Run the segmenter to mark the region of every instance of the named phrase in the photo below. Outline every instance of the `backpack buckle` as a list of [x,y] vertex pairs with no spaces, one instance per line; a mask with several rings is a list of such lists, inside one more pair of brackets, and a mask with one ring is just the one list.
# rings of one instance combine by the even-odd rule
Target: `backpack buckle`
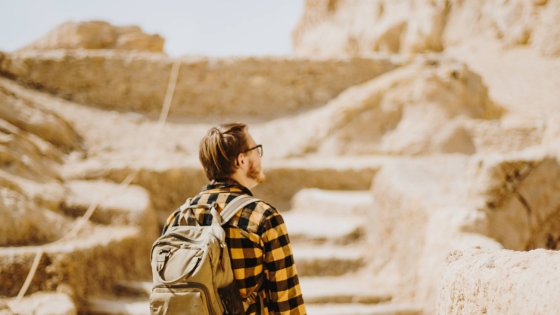
[[156,260],[157,262],[157,270],[160,271],[164,268],[165,264],[171,255],[171,250],[166,248],[159,250]]

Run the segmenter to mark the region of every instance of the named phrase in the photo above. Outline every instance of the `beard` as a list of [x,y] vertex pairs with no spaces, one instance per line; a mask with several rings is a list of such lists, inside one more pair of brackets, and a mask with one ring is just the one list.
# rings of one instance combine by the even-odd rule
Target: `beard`
[[247,172],[247,177],[254,180],[259,184],[265,182],[266,178],[266,177],[262,171],[262,167],[257,168],[254,164],[253,161],[249,161],[249,169]]

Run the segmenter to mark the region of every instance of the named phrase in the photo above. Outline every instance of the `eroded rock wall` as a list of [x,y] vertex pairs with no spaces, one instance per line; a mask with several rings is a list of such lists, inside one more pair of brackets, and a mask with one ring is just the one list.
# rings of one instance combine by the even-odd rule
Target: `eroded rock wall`
[[556,314],[558,310],[557,292],[560,285],[560,270],[557,266],[560,262],[560,252],[540,249],[528,252],[518,252],[505,250],[491,251],[479,249],[452,252],[447,258],[437,299],[437,310],[435,314],[442,315],[507,314],[515,315],[528,314]]
[[413,158],[409,157],[395,158],[384,163],[374,177],[371,188],[374,206],[370,212],[370,219],[372,223],[372,244],[377,244],[379,248],[371,258],[374,263],[372,272],[388,279],[398,277],[396,301],[404,301],[421,306],[427,315],[433,313],[435,306],[435,299],[441,272],[448,252],[457,249],[466,249],[478,246],[488,249],[498,249],[503,248],[499,243],[485,235],[487,223],[485,214],[472,205],[466,195],[468,185],[465,170],[471,164],[468,156],[454,155],[448,156]]
[[[521,251],[537,249],[557,249],[560,242],[558,213],[560,208],[559,165],[557,158],[552,152],[537,147],[515,153],[484,155],[478,154],[471,157],[459,156],[442,156],[426,158],[396,158],[383,164],[373,180],[372,190],[375,207],[371,213],[376,232],[373,242],[382,246],[373,258],[378,267],[375,272],[383,274],[395,269],[401,284],[400,298],[420,304],[428,314],[434,312],[437,291],[450,289],[440,286],[441,274],[445,266],[445,258],[449,252],[479,247],[488,250],[508,249]],[[508,276],[515,280],[516,275],[513,271]],[[453,296],[456,292],[439,293]]]
[[0,212],[3,218],[0,222],[1,231],[0,238],[0,246],[40,244],[57,239],[72,221],[56,212],[64,197],[64,189],[61,183],[59,171],[65,152],[81,147],[80,137],[66,121],[32,101],[18,96],[0,87]]
[[299,138],[283,141],[289,145],[271,150],[285,150],[284,155],[301,155],[313,153],[324,155],[355,155],[376,154],[421,155],[437,153],[453,153],[472,154],[477,151],[471,125],[478,125],[472,120],[483,121],[498,120],[504,112],[503,108],[497,105],[489,98],[487,89],[481,78],[462,63],[456,61],[443,59],[432,59],[404,66],[359,85],[354,86],[346,90],[323,107],[310,111],[292,119],[282,119],[268,123],[269,130],[276,132],[281,137],[290,135],[289,130],[298,132]]
[[[148,193],[140,187],[131,187],[121,192],[119,198],[111,199],[108,192],[119,192],[118,185],[104,182],[91,183],[77,182],[67,182],[62,178],[60,169],[72,152],[80,154],[84,151],[82,139],[73,125],[36,100],[3,86],[0,89],[0,218],[0,296],[16,296],[30,271],[33,260],[40,248],[43,252],[36,275],[29,288],[28,293],[39,291],[58,291],[67,293],[76,304],[74,311],[84,312],[86,296],[103,290],[108,292],[116,280],[126,280],[137,276],[148,277],[150,273],[149,265],[142,260],[157,235],[157,223]],[[75,234],[70,233],[82,222],[77,219],[97,200],[103,201],[92,221],[85,224],[82,231]],[[29,312],[14,306],[17,312]]]
[[441,37],[445,23],[446,1],[412,1],[408,0],[388,1],[332,0],[328,1],[312,0],[306,2],[303,16],[293,32],[294,54],[303,56],[320,55],[324,56],[361,55],[377,51],[390,53],[432,51],[441,51],[443,47]]
[[560,247],[556,245],[560,240],[560,235],[557,231],[560,226],[560,185],[558,181],[560,177],[560,165],[555,156],[547,156],[538,150],[507,156],[494,156],[476,159],[471,165],[469,171],[471,179],[469,191],[472,201],[477,203],[479,208],[486,212],[488,219],[488,229],[487,234],[501,243],[505,248],[522,251],[538,248],[556,249]]
[[317,55],[330,56],[356,56],[378,51],[393,53],[420,53],[429,51],[436,52],[444,50],[447,46],[467,42],[473,38],[479,36],[497,39],[506,46],[521,45],[532,45],[546,56],[559,56],[559,27],[556,22],[560,11],[560,0],[514,1],[482,1],[442,0],[434,1],[420,0],[377,0],[371,1],[349,0],[310,0],[306,2],[304,14],[293,32],[294,51],[296,55],[305,56]]
[[[228,58],[185,57],[178,60],[181,62],[170,115],[191,119],[203,119],[210,115],[231,118],[269,118],[292,114],[323,104],[348,87],[371,79],[396,67],[388,58],[359,58],[328,60],[254,57]],[[69,51],[59,50],[40,53],[35,51],[6,54],[0,65],[0,74],[13,78],[20,82],[76,102],[119,111],[135,111],[156,114],[160,112],[169,81],[173,59],[161,55],[102,51]]]

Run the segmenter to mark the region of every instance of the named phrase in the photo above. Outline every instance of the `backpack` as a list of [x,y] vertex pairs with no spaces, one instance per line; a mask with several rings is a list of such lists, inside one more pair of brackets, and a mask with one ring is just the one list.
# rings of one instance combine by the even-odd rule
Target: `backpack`
[[[240,195],[227,204],[220,215],[216,209],[215,203],[208,205],[190,205],[191,198],[177,210],[176,219],[179,225],[168,228],[164,235],[160,236],[153,244],[151,254],[151,262],[154,286],[150,295],[150,315],[172,315],[176,314],[197,315],[216,315],[229,314],[226,305],[232,303],[221,301],[218,289],[224,288],[235,282],[234,281],[228,249],[225,240],[225,232],[222,227],[241,209],[249,204],[260,200],[244,195]],[[199,226],[192,209],[203,208],[209,209],[212,216],[212,223],[208,226]],[[239,306],[242,299],[239,295]]]

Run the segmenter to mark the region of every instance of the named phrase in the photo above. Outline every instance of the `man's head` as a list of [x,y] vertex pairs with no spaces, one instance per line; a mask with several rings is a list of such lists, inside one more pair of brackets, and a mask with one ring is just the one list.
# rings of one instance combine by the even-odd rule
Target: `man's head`
[[249,133],[247,125],[240,123],[230,123],[211,128],[200,143],[199,158],[202,165],[209,180],[217,180],[229,178],[235,180],[247,188],[252,188],[265,180],[261,165],[262,146],[257,145]]

